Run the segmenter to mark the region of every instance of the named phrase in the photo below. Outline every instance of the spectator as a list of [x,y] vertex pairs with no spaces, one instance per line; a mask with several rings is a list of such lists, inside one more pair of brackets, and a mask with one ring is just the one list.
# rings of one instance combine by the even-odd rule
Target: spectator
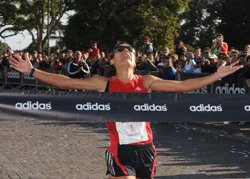
[[[61,70],[62,68],[62,62],[60,62],[60,59],[56,57],[55,59],[54,57],[54,62],[52,67],[54,70]],[[57,72],[58,71],[56,71],[56,72]]]
[[233,47],[231,47],[228,52],[229,56],[232,57],[232,53],[237,50]]
[[180,61],[176,64],[176,67],[173,67],[179,72],[183,72],[183,70],[182,70],[186,65],[186,57],[182,57],[178,60]]
[[162,52],[164,54],[167,56],[169,55],[169,51],[170,52],[168,47],[165,47]]
[[245,62],[246,62],[243,68],[243,70],[242,68],[240,74],[244,77],[248,79],[250,79],[250,55],[249,55],[245,58]]
[[40,63],[40,68],[43,69],[49,69],[51,66],[52,61],[49,60],[48,56],[44,55],[43,54],[42,61]]
[[102,61],[101,55],[98,53],[97,53],[95,58],[93,59],[91,69],[91,75],[95,76],[99,74],[100,74],[100,68]]
[[157,71],[157,67],[155,65],[151,60],[151,58],[150,60],[147,56],[144,61],[144,67],[146,71]]
[[250,55],[250,44],[249,44],[245,45],[245,46],[244,50],[247,51],[247,55]]
[[171,57],[167,57],[165,61],[164,60],[164,65],[162,69],[160,66],[159,70],[160,69],[158,73],[158,77],[166,80],[175,80],[175,75],[176,71],[173,67],[173,65]]
[[248,52],[247,50],[242,50],[244,51],[241,51],[240,55],[244,55],[247,56]]
[[35,63],[35,60],[38,56],[38,52],[34,50],[32,55],[31,59],[30,59],[32,64]]
[[206,60],[205,61],[209,60],[209,59],[211,55],[211,49],[209,47],[205,47],[207,48],[204,48],[203,53],[204,56],[203,56]]
[[217,71],[217,62],[218,60],[216,55],[212,54],[207,61],[205,61],[204,65],[202,67],[202,73],[213,73]]
[[137,61],[136,64],[136,69],[139,70],[145,70],[145,57],[141,56],[139,56]]
[[216,38],[213,42],[212,47],[211,45],[212,54],[219,55],[221,53],[228,53],[228,45],[225,41],[224,43],[224,36],[222,34],[218,34]]
[[87,73],[88,75],[89,73],[89,67],[86,62],[82,60],[82,55],[80,51],[76,51],[75,56],[75,58],[69,63],[68,68],[68,73],[70,77],[75,78],[85,78]]
[[177,45],[176,44],[175,54],[177,54],[179,58],[186,55],[186,51],[187,51],[185,46],[184,45],[182,41],[179,41]]
[[204,59],[201,57],[200,57],[196,59],[196,64],[194,64],[194,73],[202,73],[202,67],[204,64]]
[[227,54],[225,54],[223,58],[223,61],[226,61],[226,65],[230,65],[230,56]]
[[201,48],[199,47],[195,47],[194,52],[194,59],[192,59],[196,62],[197,59],[200,58],[204,59],[201,55]]
[[225,60],[227,64],[226,65],[230,64],[229,59],[230,58],[228,54],[226,53],[220,53],[219,55],[219,59],[217,65],[217,69]]
[[173,54],[172,56],[171,54],[171,58],[173,63],[173,66],[176,70],[176,66],[179,62],[179,58],[177,54]]
[[246,64],[246,59],[245,61],[246,55],[242,54],[240,55],[238,61],[239,59],[239,64],[243,65],[244,67]]
[[163,67],[164,65],[164,63],[168,56],[165,54],[163,53],[159,55],[159,59],[160,61],[157,65],[157,67]]
[[40,67],[40,63],[42,60],[42,55],[40,51],[39,53],[35,53],[34,55],[33,64],[34,68],[35,68],[39,69]]
[[2,61],[2,65],[3,67],[8,66],[9,68],[9,63],[8,52],[5,50],[3,54]]
[[73,57],[74,58],[73,52],[70,48],[67,52],[68,53],[68,57]]
[[232,55],[230,59],[230,63],[232,63],[236,61],[238,61],[239,50],[238,52],[238,50],[234,50],[232,53]]
[[147,35],[144,39],[144,48],[142,52],[143,55],[146,56],[147,56],[148,53],[151,52],[153,53],[153,43],[150,42],[150,39]]
[[194,70],[194,66],[196,63],[194,60],[194,54],[191,52],[187,52],[186,57],[186,64],[182,70],[180,70],[181,72],[188,73],[193,73],[195,69]]
[[147,59],[151,61],[149,62],[151,62],[157,66],[154,56],[153,52],[149,52],[147,55]]
[[60,49],[57,49],[56,52],[57,57],[60,57],[61,55]]
[[90,58],[93,59],[96,57],[97,56],[95,55],[100,53],[100,51],[97,46],[98,45],[97,42],[94,42],[92,45],[92,49],[90,53],[89,54]]

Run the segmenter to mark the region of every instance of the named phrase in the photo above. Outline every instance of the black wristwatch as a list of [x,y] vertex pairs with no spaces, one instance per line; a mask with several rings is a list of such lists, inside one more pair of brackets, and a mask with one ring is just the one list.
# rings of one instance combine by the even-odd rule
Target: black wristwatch
[[33,73],[35,72],[35,68],[32,68],[30,73],[29,76],[29,77],[33,77]]

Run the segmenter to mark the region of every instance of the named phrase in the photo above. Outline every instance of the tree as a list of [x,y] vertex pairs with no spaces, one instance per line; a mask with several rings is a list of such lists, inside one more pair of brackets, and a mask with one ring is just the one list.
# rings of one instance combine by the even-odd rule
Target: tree
[[216,30],[224,35],[225,39],[229,46],[234,47],[240,50],[243,50],[245,45],[250,43],[249,37],[250,31],[250,12],[249,14],[250,4],[248,0],[235,1],[233,0],[224,0],[221,7],[220,16],[221,21],[217,29]]
[[[28,31],[32,38],[32,43],[36,45],[37,50],[41,51],[45,46],[47,41],[50,34],[54,33],[57,28],[60,24],[60,20],[64,14],[73,8],[71,0],[31,0],[33,1],[27,0],[0,0],[0,21],[2,25],[0,27],[0,37],[4,38],[15,35],[25,30]],[[6,31],[10,33],[8,35],[4,35]],[[49,23],[46,23],[49,14]],[[49,25],[49,29],[47,32],[46,30]]]
[[215,0],[191,0],[188,5],[189,9],[189,10],[183,13],[181,18],[181,22],[182,24],[179,32],[181,36],[177,39],[183,41],[183,42],[192,46],[199,46],[202,48],[208,46],[210,47],[213,39],[215,38],[216,33],[216,29],[219,24],[220,20],[219,13],[221,5],[221,1]]
[[8,47],[8,45],[7,44],[0,41],[0,54],[4,54],[3,53]]
[[224,38],[228,45],[232,47],[232,46],[240,50],[244,48],[245,45],[249,43],[248,37],[250,33],[250,29],[248,28],[250,24],[250,13],[249,15],[250,4],[248,0],[234,1],[236,0],[191,0],[189,4],[190,10],[182,14],[182,25],[180,31],[179,30],[180,35],[179,39],[192,46],[199,46],[203,48],[207,46],[211,46],[213,40],[216,36],[216,34],[221,33],[224,35]]
[[89,0],[75,0],[76,14],[69,19],[69,24],[65,29],[63,41],[65,42],[67,48],[71,48],[72,50],[83,49],[87,49],[90,45],[90,41],[97,41],[99,45],[108,53],[114,46],[117,40],[124,40],[138,48],[142,46],[144,36],[147,35],[151,38],[157,48],[162,48],[165,46],[173,46],[173,41],[178,35],[177,31],[179,27],[178,17],[184,10],[187,6],[189,0],[178,0],[174,1],[170,0],[151,0],[147,1],[143,0],[95,0],[97,1]]

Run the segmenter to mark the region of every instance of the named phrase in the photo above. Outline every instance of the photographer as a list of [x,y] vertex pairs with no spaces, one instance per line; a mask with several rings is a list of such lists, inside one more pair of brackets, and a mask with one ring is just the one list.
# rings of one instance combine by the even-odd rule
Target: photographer
[[69,63],[68,68],[68,73],[69,77],[74,78],[85,78],[86,75],[90,73],[89,67],[86,62],[82,60],[82,53],[80,51],[76,51],[74,60]]
[[228,53],[228,45],[225,41],[224,43],[224,36],[222,34],[218,34],[215,40],[213,40],[213,45],[211,47],[212,54],[219,55],[221,53]]

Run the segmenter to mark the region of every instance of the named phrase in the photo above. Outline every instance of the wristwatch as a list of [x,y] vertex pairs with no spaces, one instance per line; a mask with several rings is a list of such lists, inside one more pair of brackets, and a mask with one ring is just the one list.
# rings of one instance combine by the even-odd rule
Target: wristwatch
[[33,73],[35,72],[35,68],[32,68],[30,73],[29,76],[29,77],[33,77]]

